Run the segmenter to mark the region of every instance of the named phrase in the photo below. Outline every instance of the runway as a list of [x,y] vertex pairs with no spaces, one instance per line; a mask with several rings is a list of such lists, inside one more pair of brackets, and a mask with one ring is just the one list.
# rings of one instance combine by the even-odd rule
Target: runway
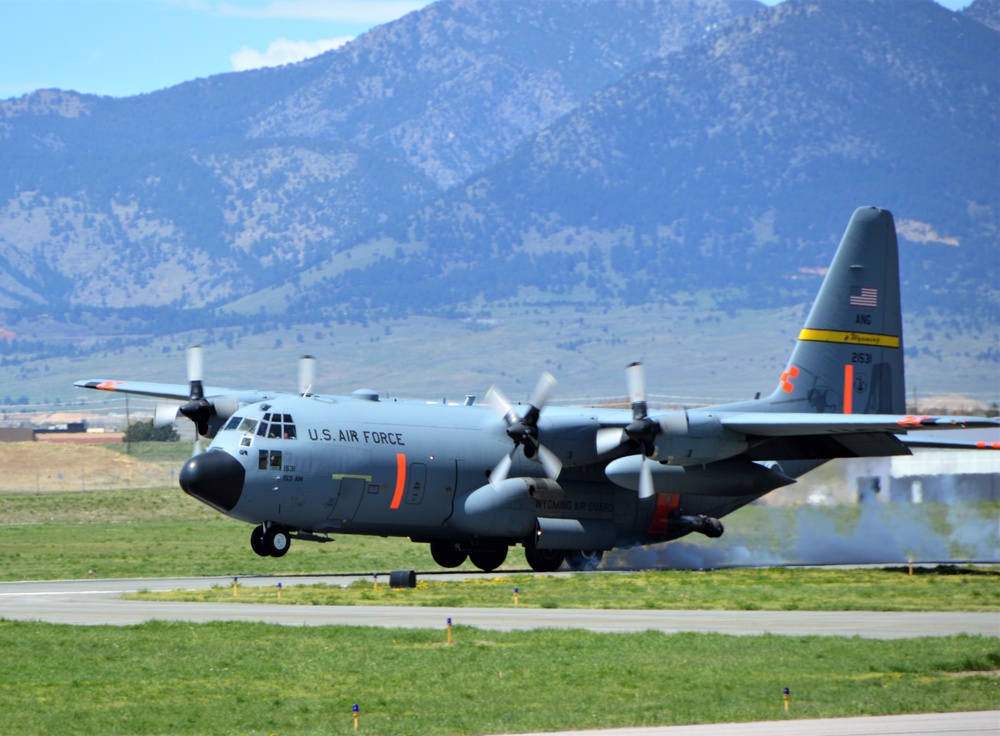
[[[232,586],[232,578],[176,578],[125,580],[90,580],[0,583],[0,618],[76,625],[135,625],[152,619],[203,623],[211,621],[250,621],[292,626],[354,625],[393,628],[444,628],[449,617],[454,624],[499,631],[568,628],[614,633],[654,630],[665,633],[694,632],[737,635],[852,636],[876,639],[891,639],[968,634],[1000,638],[1000,613],[752,611],[631,610],[511,608],[470,608],[371,606],[301,606],[273,604],[155,602],[122,600],[120,596],[125,592],[192,589]],[[317,584],[347,585],[358,576],[314,576],[295,578],[248,577],[239,579],[240,586],[268,587]]]
[[965,713],[929,714],[825,719],[755,722],[735,724],[712,724],[670,727],[630,728],[560,732],[556,734],[536,734],[533,736],[799,736],[804,733],[813,736],[906,736],[938,734],[942,736],[995,736],[1000,730],[1000,711]]

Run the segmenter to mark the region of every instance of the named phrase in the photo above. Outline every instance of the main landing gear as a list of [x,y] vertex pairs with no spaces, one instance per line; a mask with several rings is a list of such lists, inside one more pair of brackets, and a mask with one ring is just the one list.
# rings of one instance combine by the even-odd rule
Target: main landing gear
[[557,550],[541,549],[525,547],[525,557],[530,567],[537,572],[553,572],[559,569],[565,560],[571,570],[578,571],[587,571],[597,569],[603,557],[603,552],[599,550]]
[[256,554],[263,557],[280,557],[287,553],[291,540],[288,530],[273,524],[264,524],[253,528],[250,539],[251,547]]
[[432,557],[439,566],[450,569],[458,567],[468,559],[479,569],[488,572],[497,569],[506,559],[508,551],[508,546],[488,547],[475,547],[467,551],[457,543],[453,542],[438,541],[430,543],[430,549]]
[[[470,547],[457,542],[447,541],[437,541],[429,543],[433,561],[441,567],[449,569],[457,568],[468,560],[479,569],[488,572],[495,570],[503,564],[507,558],[509,547],[505,545],[493,547]],[[570,569],[576,571],[596,570],[602,560],[603,552],[599,550],[551,550],[525,547],[525,557],[531,569],[537,572],[555,572],[565,562]]]

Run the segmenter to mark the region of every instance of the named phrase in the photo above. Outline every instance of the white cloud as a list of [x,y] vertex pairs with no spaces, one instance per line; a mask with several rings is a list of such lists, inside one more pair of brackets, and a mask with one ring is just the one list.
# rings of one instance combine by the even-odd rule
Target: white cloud
[[220,3],[216,10],[218,15],[232,17],[263,18],[278,18],[302,20],[314,20],[371,25],[392,21],[429,4],[430,0],[273,0],[262,7],[248,7],[225,2]]
[[248,46],[243,46],[230,56],[233,71],[243,71],[263,67],[277,66],[297,62],[339,47],[351,41],[354,37],[346,36],[332,39],[323,39],[315,41],[294,41],[282,38],[270,43],[265,51],[261,52]]

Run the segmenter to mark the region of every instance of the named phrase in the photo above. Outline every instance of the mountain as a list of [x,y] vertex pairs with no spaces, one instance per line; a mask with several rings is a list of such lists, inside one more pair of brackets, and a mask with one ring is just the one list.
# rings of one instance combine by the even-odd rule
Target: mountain
[[697,3],[620,0],[470,0],[439,3],[369,32],[348,46],[295,65],[195,80],[164,91],[118,100],[47,89],[0,105],[0,308],[36,305],[103,307],[210,305],[288,277],[294,270],[319,260],[401,213],[417,210],[445,187],[503,158],[517,145],[625,73],[696,38],[757,4],[742,0],[703,0]]
[[962,15],[966,17],[981,23],[995,30],[1000,30],[1000,0],[975,0],[962,11]]
[[[878,203],[895,211],[902,236],[907,298],[919,309],[943,306],[959,312],[996,299],[1000,91],[992,60],[998,59],[998,34],[930,2],[789,3],[734,21],[714,35],[652,62],[604,90],[518,148],[511,156],[438,199],[433,205],[380,229],[360,251],[377,242],[406,246],[413,254],[370,264],[367,275],[354,272],[312,282],[300,305],[331,305],[318,294],[387,305],[390,314],[406,313],[413,289],[421,288],[420,304],[444,309],[482,296],[487,302],[524,287],[603,304],[671,301],[673,294],[704,289],[729,290],[724,299],[737,306],[785,304],[811,298],[819,272],[828,263],[847,215],[861,204]],[[399,290],[409,273],[421,284]]]
[[365,34],[346,46],[298,64],[198,79],[156,93],[117,99],[47,89],[0,103],[0,338],[10,360],[39,371],[44,358],[150,342],[198,326],[287,334],[300,325],[437,317],[490,321],[496,312],[529,314],[553,308],[642,322],[649,311],[692,319],[753,309],[794,310],[808,304],[853,209],[871,203],[894,211],[900,236],[904,308],[933,334],[966,335],[986,346],[961,358],[996,374],[1000,204],[1000,34],[995,27],[997,0],[978,0],[960,14],[926,0],[789,0],[771,8],[749,0],[443,0]]

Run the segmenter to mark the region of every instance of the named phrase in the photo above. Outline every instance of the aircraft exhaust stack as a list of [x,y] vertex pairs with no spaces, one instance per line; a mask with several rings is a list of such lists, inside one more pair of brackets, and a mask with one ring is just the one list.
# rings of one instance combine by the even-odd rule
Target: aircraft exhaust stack
[[669,522],[672,529],[685,532],[694,532],[702,534],[710,538],[717,538],[722,536],[724,532],[724,527],[720,520],[702,515],[678,515],[670,518]]

